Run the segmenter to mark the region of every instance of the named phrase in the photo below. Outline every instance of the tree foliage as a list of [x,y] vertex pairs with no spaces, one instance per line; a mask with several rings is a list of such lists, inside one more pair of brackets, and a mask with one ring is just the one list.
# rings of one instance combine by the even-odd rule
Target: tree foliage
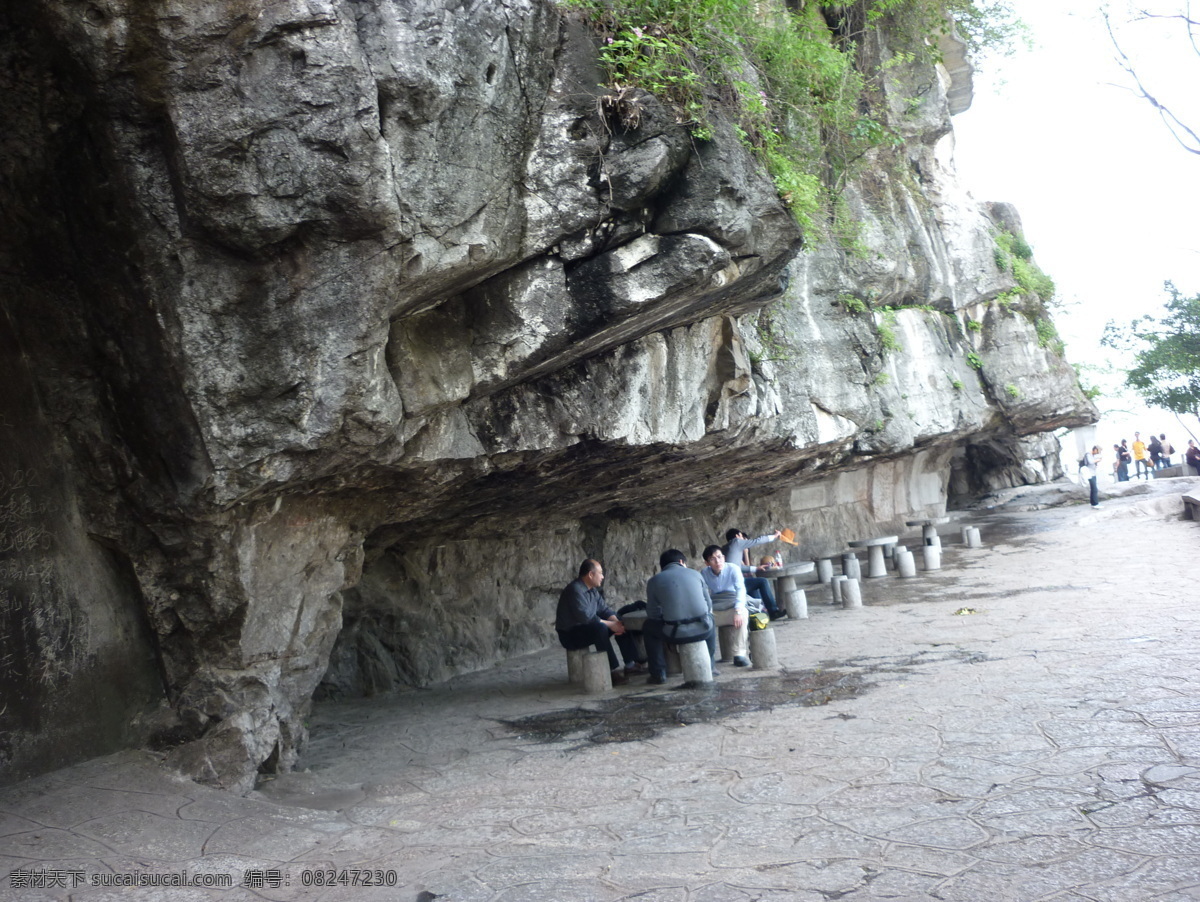
[[1177,414],[1189,413],[1200,417],[1200,296],[1186,297],[1169,280],[1164,286],[1169,297],[1164,314],[1158,317],[1144,316],[1123,327],[1109,322],[1102,341],[1104,345],[1119,351],[1132,354],[1133,366],[1126,371],[1126,384],[1135,391],[1148,403],[1171,411]]

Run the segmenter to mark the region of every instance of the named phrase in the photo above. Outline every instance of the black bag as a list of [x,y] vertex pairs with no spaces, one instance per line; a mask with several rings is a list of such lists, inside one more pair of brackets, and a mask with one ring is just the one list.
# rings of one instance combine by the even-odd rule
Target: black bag
[[1089,467],[1090,463],[1088,455],[1084,455],[1079,461],[1078,465],[1081,468]]

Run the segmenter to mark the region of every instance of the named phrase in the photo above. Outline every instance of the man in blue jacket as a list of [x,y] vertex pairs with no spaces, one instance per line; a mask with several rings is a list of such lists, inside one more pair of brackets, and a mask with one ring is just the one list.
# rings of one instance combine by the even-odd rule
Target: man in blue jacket
[[[711,659],[715,662],[717,655],[716,632],[712,615],[712,599],[700,573],[687,567],[685,554],[672,548],[660,554],[660,572],[647,581],[647,618],[643,631],[650,671],[649,684],[662,684],[666,682],[665,642],[678,645],[702,641],[707,642]],[[719,675],[714,667],[713,676]]]

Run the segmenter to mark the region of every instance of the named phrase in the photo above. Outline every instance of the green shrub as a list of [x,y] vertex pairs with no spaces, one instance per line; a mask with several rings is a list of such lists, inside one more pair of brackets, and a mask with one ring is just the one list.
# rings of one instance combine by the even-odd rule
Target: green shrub
[[1044,318],[1037,318],[1034,325],[1038,338],[1039,346],[1044,348],[1062,344],[1057,330],[1052,321]]
[[856,314],[862,313],[867,310],[867,303],[851,294],[843,294],[838,296],[837,300],[848,312]]

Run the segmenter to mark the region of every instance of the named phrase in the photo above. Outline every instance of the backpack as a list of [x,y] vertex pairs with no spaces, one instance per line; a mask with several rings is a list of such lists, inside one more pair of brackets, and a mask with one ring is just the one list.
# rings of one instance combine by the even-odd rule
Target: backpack
[[1081,469],[1090,466],[1089,456],[1085,454],[1084,456],[1079,459],[1078,465]]

